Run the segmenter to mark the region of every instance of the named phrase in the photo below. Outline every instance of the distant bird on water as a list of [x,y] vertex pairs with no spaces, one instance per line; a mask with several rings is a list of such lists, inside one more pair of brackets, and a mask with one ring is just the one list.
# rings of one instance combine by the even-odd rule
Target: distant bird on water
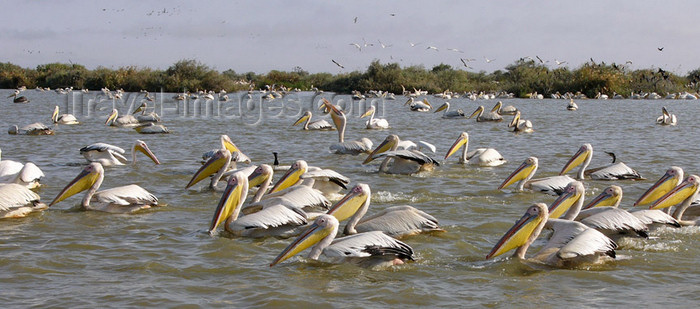
[[338,66],[339,67],[343,69],[345,68],[345,67],[333,59],[332,58],[332,62]]

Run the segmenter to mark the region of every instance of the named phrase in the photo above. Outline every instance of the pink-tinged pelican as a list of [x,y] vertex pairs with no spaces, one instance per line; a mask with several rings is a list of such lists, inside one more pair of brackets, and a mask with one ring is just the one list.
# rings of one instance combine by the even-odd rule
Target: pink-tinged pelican
[[671,114],[667,111],[666,107],[662,107],[662,115],[660,116],[656,119],[656,123],[660,125],[668,125],[673,126],[677,125],[677,119],[675,114]]
[[521,115],[521,111],[517,111],[514,116],[513,120],[509,123],[508,127],[513,128],[513,132],[520,133],[530,133],[534,132],[532,124],[530,120],[522,120],[520,119]]
[[71,114],[59,114],[59,107],[57,104],[54,109],[54,111],[52,115],[52,122],[55,124],[61,124],[70,125],[79,124],[79,122],[75,116]]
[[[615,185],[611,185],[603,190],[601,193],[584,206],[576,219],[577,221],[593,214],[606,212],[607,220],[623,223],[626,217],[625,210],[612,210],[619,207],[623,194],[622,188]],[[655,224],[665,224],[680,227],[679,222],[669,215],[659,210],[642,209],[630,212],[628,213],[638,218],[644,224],[648,226]],[[595,206],[599,210],[592,210]]]
[[575,179],[565,175],[545,177],[545,178],[532,179],[538,168],[538,158],[534,157],[529,157],[512,173],[499,185],[498,189],[501,190],[519,181],[516,191],[521,192],[525,189],[530,189],[534,191],[540,192],[552,195],[557,195],[561,194],[566,186]]
[[366,129],[385,129],[389,128],[389,124],[387,120],[379,118],[375,118],[376,109],[374,105],[371,105],[369,108],[360,118],[370,117],[370,119],[365,123],[366,125]]
[[[110,144],[102,143],[96,143],[83,147],[79,150],[81,155],[89,162],[97,162],[104,166],[125,165],[129,161],[122,155],[125,153],[124,149]],[[131,150],[132,164],[135,164],[137,160],[136,153],[137,151],[143,153],[148,157],[156,164],[160,164],[159,160],[156,157],[145,142],[141,140],[136,140]]]
[[445,232],[439,226],[437,219],[430,215],[409,205],[405,205],[389,207],[377,213],[370,216],[365,216],[370,204],[371,197],[371,193],[369,185],[361,183],[354,187],[337,203],[330,208],[327,213],[336,217],[340,221],[350,218],[344,229],[344,234],[349,235],[365,232],[376,231],[380,231],[392,237],[400,238],[421,233],[434,232]]
[[547,223],[554,232],[544,247],[533,257],[527,260],[544,264],[556,267],[564,267],[569,268],[587,264],[597,264],[604,263],[615,258],[615,251],[617,244],[600,232],[590,228],[581,223],[567,220],[549,219],[549,213],[547,207],[544,203],[538,203],[529,207],[525,213],[505,234],[495,245],[486,258],[489,259],[515,249],[514,257],[523,260],[529,247],[537,238]]
[[626,179],[637,180],[644,179],[637,171],[632,169],[622,162],[615,163],[616,159],[615,155],[613,153],[607,152],[606,153],[612,156],[613,160],[612,164],[607,166],[586,171],[586,169],[590,163],[593,153],[592,145],[587,143],[580,147],[578,151],[573,155],[560,172],[560,175],[563,175],[570,171],[575,167],[580,166],[576,179],[580,180],[584,179],[584,175],[588,175],[595,180],[611,180]]
[[400,141],[399,137],[395,134],[391,134],[379,145],[370,153],[363,163],[366,164],[378,158],[384,158],[379,168],[379,172],[391,174],[412,174],[424,171],[432,171],[435,166],[439,166],[439,163],[434,159],[417,150],[399,150],[398,148]]
[[24,217],[33,212],[43,211],[49,207],[40,201],[39,195],[30,190],[25,186],[12,183],[10,184],[0,184],[0,219],[5,218],[19,218]]
[[667,193],[680,184],[683,180],[684,176],[684,172],[682,168],[675,166],[671,166],[659,180],[658,180],[641,196],[639,198],[632,206],[640,206],[650,204],[657,200],[662,196]]
[[466,118],[466,116],[463,110],[459,109],[455,111],[450,111],[450,104],[449,102],[445,102],[445,103],[435,110],[434,114],[435,113],[442,111],[444,111],[442,118],[447,119],[462,119]]
[[479,122],[498,122],[503,120],[502,116],[493,110],[485,114],[484,113],[485,109],[483,106],[479,106],[468,118],[470,119],[476,116],[476,121]]
[[303,130],[334,130],[333,126],[327,121],[323,119],[311,122],[312,114],[310,111],[306,111],[303,116],[300,117],[297,121],[292,124],[292,126],[302,123],[304,123]]
[[345,142],[344,138],[347,120],[344,112],[324,98],[322,108],[328,110],[335,125],[338,131],[339,137],[339,143],[331,145],[329,148],[333,153],[340,154],[345,154],[358,155],[362,153],[369,153],[371,150],[373,145],[372,141],[367,138],[362,138],[356,141]]
[[404,264],[405,260],[413,260],[413,249],[407,244],[378,231],[360,233],[336,239],[339,223],[337,219],[331,215],[324,214],[317,217],[312,225],[307,229],[277,256],[269,266],[273,266],[284,261],[306,249],[313,246],[307,257],[313,260],[317,260],[323,255],[330,263],[349,263],[363,267],[374,268]]
[[431,108],[432,110],[432,105],[425,99],[421,101],[416,102],[413,97],[410,97],[404,105],[409,105],[409,107],[411,111],[422,112],[428,112]]
[[87,191],[81,203],[82,210],[93,210],[114,213],[132,213],[143,209],[147,209],[158,205],[158,200],[156,196],[139,186],[134,184],[98,191],[104,179],[104,170],[101,164],[96,162],[92,162],[82,170],[80,174],[67,185],[54,199],[48,206],[51,206],[72,196],[83,191]]
[[650,207],[650,209],[661,209],[677,205],[672,215],[681,225],[688,226],[693,226],[700,225],[700,221],[697,217],[691,220],[683,220],[683,215],[690,205],[696,200],[700,186],[700,177],[696,175],[690,175],[677,186],[653,203]]
[[459,158],[459,163],[465,164],[467,163],[482,166],[498,166],[507,162],[500,153],[493,148],[478,148],[468,153],[469,137],[468,132],[462,132],[445,155],[445,160],[455,153],[461,148],[463,147],[462,155]]

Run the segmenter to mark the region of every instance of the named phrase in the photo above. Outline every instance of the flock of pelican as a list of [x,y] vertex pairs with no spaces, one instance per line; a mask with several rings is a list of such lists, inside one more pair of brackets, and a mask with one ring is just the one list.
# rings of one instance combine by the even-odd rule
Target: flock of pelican
[[[445,233],[435,217],[411,205],[395,205],[376,212],[370,211],[371,189],[368,183],[356,183],[353,187],[349,178],[331,169],[309,165],[305,160],[298,160],[289,166],[279,166],[276,157],[273,165],[261,164],[238,168],[237,163],[252,162],[227,135],[220,135],[218,148],[205,153],[202,164],[183,187],[188,189],[209,178],[209,184],[198,192],[211,190],[222,193],[207,231],[214,236],[221,225],[224,233],[237,237],[268,237],[293,238],[287,247],[270,261],[270,267],[279,264],[309,248],[308,259],[322,259],[335,263],[350,263],[365,267],[381,267],[402,264],[415,258],[413,249],[405,239],[419,233]],[[527,250],[545,229],[553,231],[546,245],[529,260],[555,267],[574,267],[584,264],[604,263],[616,258],[615,250],[621,237],[648,237],[649,230],[659,225],[683,226],[700,224],[696,216],[700,207],[696,201],[700,185],[700,177],[693,175],[686,177],[680,167],[672,167],[637,200],[633,206],[650,205],[649,209],[628,211],[619,207],[623,195],[621,186],[611,185],[586,204],[584,183],[587,179],[612,181],[644,179],[638,172],[621,162],[611,152],[612,164],[588,169],[593,155],[593,146],[584,143],[566,162],[558,175],[532,179],[538,168],[538,157],[528,157],[497,188],[502,190],[518,182],[516,193],[526,189],[558,196],[551,204],[537,203],[527,208],[524,215],[499,239],[485,258],[490,259],[514,249],[516,258],[525,259]],[[113,213],[131,213],[160,205],[156,196],[140,186],[133,184],[98,191],[105,177],[105,169],[129,164],[124,148],[104,143],[93,143],[78,150],[88,163],[46,206],[33,190],[41,185],[42,171],[31,162],[23,163],[0,159],[0,218],[15,218],[44,210],[84,191],[80,209]],[[345,142],[347,119],[344,110],[323,98],[319,110],[330,115],[332,123],[323,120],[311,121],[312,113],[308,111],[291,125],[304,124],[303,130],[337,130],[339,141],[328,148],[331,153],[356,156],[366,154],[363,164],[380,161],[378,172],[407,175],[433,171],[441,163],[422,150],[435,153],[435,147],[427,142],[402,141],[397,134],[389,134],[376,148],[368,138]],[[469,134],[462,131],[443,157],[445,161],[462,149],[458,163],[496,168],[507,161],[495,148],[479,148],[469,151]],[[502,115],[514,115],[509,125],[515,132],[532,132],[532,123],[520,119],[521,112],[512,106],[503,107],[500,101],[487,113],[482,105],[468,117],[461,110],[451,111],[447,102],[434,112],[444,111],[442,118],[476,118],[477,122],[502,120]],[[115,109],[108,117],[105,125],[158,131],[160,119],[155,113],[146,113],[146,102],[134,114],[119,116]],[[137,139],[131,148],[131,164],[135,163],[139,151],[157,165],[162,163],[145,142]],[[367,129],[389,129],[388,120],[375,118],[376,107],[372,106],[361,117],[370,117],[365,124]],[[73,115],[62,114],[56,106],[51,118],[54,124],[68,125],[80,123]],[[433,106],[426,100],[416,102],[411,97],[406,103],[412,111],[429,111]],[[657,124],[674,125],[677,119],[664,108]],[[575,178],[566,175],[578,167]],[[276,171],[282,175],[273,183]],[[342,231],[339,223],[347,221]],[[225,182],[224,189],[217,185]]]

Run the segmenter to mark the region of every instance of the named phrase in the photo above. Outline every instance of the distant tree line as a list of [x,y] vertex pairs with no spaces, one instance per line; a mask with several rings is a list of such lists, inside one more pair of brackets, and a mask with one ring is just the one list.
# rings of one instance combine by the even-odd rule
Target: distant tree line
[[297,66],[289,72],[273,70],[265,74],[258,74],[251,72],[240,74],[231,69],[219,72],[198,61],[189,59],[179,61],[165,70],[129,66],[116,69],[101,67],[90,70],[79,64],[51,63],[40,65],[35,68],[24,68],[11,63],[0,63],[0,88],[37,87],[88,89],[100,89],[104,87],[129,91],[141,90],[175,92],[224,89],[228,92],[262,88],[266,85],[284,86],[290,89],[308,90],[313,87],[326,91],[349,93],[354,90],[365,92],[371,90],[382,90],[400,94],[405,90],[421,89],[436,93],[448,90],[456,92],[476,91],[491,92],[502,91],[511,92],[520,98],[534,92],[546,95],[553,93],[580,92],[592,98],[599,92],[611,96],[614,92],[627,96],[634,92],[656,92],[661,94],[685,91],[697,92],[700,85],[700,68],[690,72],[684,77],[659,69],[647,69],[631,70],[625,65],[588,62],[573,70],[566,67],[551,68],[534,60],[522,58],[504,68],[491,73],[466,71],[446,64],[438,65],[429,70],[422,66],[401,67],[398,63],[381,64],[377,59],[369,65],[365,72],[356,71],[334,75],[329,73],[310,73]]

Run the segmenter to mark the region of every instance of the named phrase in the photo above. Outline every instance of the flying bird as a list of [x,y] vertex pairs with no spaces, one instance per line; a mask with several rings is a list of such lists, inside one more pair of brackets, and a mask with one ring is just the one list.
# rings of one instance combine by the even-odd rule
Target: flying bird
[[484,57],[485,61],[488,63],[490,63],[496,59],[489,59],[486,57]]
[[656,48],[658,49],[658,51],[662,52],[664,48],[665,47]]
[[418,42],[420,43],[415,43],[409,42],[412,48],[413,47],[414,47],[422,43]]
[[360,51],[362,51],[362,48],[359,44],[355,43],[351,43],[348,45],[351,45],[355,47]]
[[333,59],[332,58],[332,62],[338,66],[339,67],[343,69],[344,69],[344,66],[339,63]]
[[437,47],[433,46],[429,46],[425,49],[432,49],[436,51],[440,51],[439,50]]
[[561,65],[567,63],[566,61],[559,61],[555,59],[555,63],[558,65]]
[[536,57],[541,63],[545,63],[544,62],[540,57],[536,55]]
[[393,45],[387,45],[383,44],[379,39],[378,42],[379,42],[381,47],[384,48],[390,47]]
[[449,48],[446,50],[457,52],[462,53],[464,52],[460,50],[455,48]]
[[474,69],[467,64],[467,63],[469,60],[470,59],[466,59],[466,60],[462,58],[460,58],[461,61],[466,68],[472,69]]
[[358,17],[354,17],[354,23],[358,23],[357,22]]

